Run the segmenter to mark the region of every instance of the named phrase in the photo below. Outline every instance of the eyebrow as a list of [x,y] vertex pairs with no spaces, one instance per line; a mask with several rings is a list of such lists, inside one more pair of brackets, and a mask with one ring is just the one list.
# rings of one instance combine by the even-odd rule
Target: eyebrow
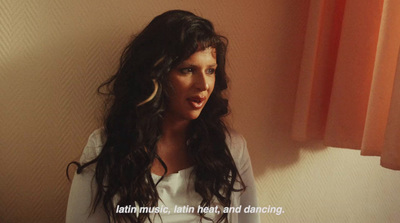
[[[182,62],[179,66],[178,64],[179,67],[184,66],[184,67],[188,66],[193,67],[199,67],[196,65],[192,64],[183,62],[183,64]],[[215,64],[208,65],[208,67],[216,67],[219,65],[215,63]]]

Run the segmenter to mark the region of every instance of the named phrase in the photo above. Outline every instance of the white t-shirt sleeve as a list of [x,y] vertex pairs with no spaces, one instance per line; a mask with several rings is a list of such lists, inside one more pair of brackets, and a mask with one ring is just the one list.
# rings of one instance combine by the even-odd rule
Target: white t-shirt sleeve
[[239,203],[242,207],[242,211],[238,215],[238,222],[243,223],[247,222],[256,223],[260,223],[260,218],[259,214],[255,213],[244,213],[244,208],[248,207],[249,205],[253,207],[258,207],[258,199],[257,199],[255,182],[252,167],[250,157],[248,152],[247,145],[246,141],[243,136],[233,131],[232,136],[231,152],[233,156],[236,161],[237,167],[243,181],[246,186],[246,190],[240,195],[239,199]]
[[[69,196],[66,215],[66,223],[96,223],[109,222],[108,218],[103,209],[102,202],[98,205],[95,212],[91,213],[93,199],[97,190],[96,185],[94,178],[94,165],[86,167],[80,174],[75,173],[72,183]],[[85,163],[97,157],[102,146],[101,143],[101,131],[96,129],[90,136],[88,142],[83,151],[80,161],[81,164]]]

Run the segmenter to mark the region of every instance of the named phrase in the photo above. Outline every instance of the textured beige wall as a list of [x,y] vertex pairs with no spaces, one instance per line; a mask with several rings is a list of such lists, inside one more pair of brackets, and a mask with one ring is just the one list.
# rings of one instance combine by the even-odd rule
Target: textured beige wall
[[167,10],[177,8],[190,10],[213,21],[218,31],[229,38],[228,71],[231,77],[230,93],[232,112],[229,122],[247,138],[257,181],[260,206],[283,206],[285,213],[281,215],[263,214],[261,222],[396,222],[400,217],[400,173],[380,168],[378,157],[360,157],[357,151],[324,147],[315,143],[305,144],[295,143],[289,139],[289,133],[308,7],[308,1],[279,0],[233,1],[153,0],[149,1],[117,0],[112,1],[62,0],[44,1],[0,0],[0,222],[63,222],[70,183],[65,179],[65,167],[68,162],[78,158],[88,136],[99,124],[98,120],[101,101],[95,94],[96,87],[107,77],[115,71],[120,53],[132,34],[138,31],[156,15]]

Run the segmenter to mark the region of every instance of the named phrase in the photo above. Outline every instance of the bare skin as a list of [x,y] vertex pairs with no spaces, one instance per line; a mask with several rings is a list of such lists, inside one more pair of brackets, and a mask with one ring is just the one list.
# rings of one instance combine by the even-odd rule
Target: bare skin
[[[166,118],[163,124],[163,136],[159,141],[157,145],[158,149],[158,154],[162,159],[168,168],[167,175],[172,173],[176,173],[180,170],[185,169],[193,165],[187,152],[186,145],[186,138],[185,134],[189,121],[183,121],[177,122],[170,119]],[[155,160],[152,167],[152,173],[161,176],[164,174],[164,169],[159,161]]]
[[[167,166],[167,175],[178,172],[180,170],[185,169],[193,165],[193,163],[188,154],[186,146],[186,134],[189,123],[193,120],[198,118],[201,112],[208,100],[214,88],[215,82],[215,71],[217,66],[216,59],[216,52],[214,48],[209,47],[204,50],[200,50],[196,52],[169,73],[169,80],[173,87],[171,90],[171,101],[164,117],[162,129],[162,136],[157,145],[158,154]],[[155,160],[152,167],[152,173],[160,176],[164,174],[164,169],[159,161]]]

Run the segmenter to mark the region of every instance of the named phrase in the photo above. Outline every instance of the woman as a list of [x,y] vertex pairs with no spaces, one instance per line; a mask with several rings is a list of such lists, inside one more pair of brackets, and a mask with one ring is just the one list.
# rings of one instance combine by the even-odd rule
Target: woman
[[90,137],[79,162],[72,162],[79,166],[71,187],[67,212],[67,222],[201,222],[243,222],[248,223],[259,222],[259,215],[242,213],[247,205],[256,206],[254,179],[245,141],[240,135],[226,128],[221,118],[228,113],[228,102],[222,95],[222,91],[227,88],[225,65],[226,42],[224,38],[216,34],[212,24],[207,20],[185,11],[175,10],[166,12],[156,17],[126,48],[121,58],[119,69],[113,77],[98,88],[107,87],[110,105],[104,121],[104,128],[95,131]]

